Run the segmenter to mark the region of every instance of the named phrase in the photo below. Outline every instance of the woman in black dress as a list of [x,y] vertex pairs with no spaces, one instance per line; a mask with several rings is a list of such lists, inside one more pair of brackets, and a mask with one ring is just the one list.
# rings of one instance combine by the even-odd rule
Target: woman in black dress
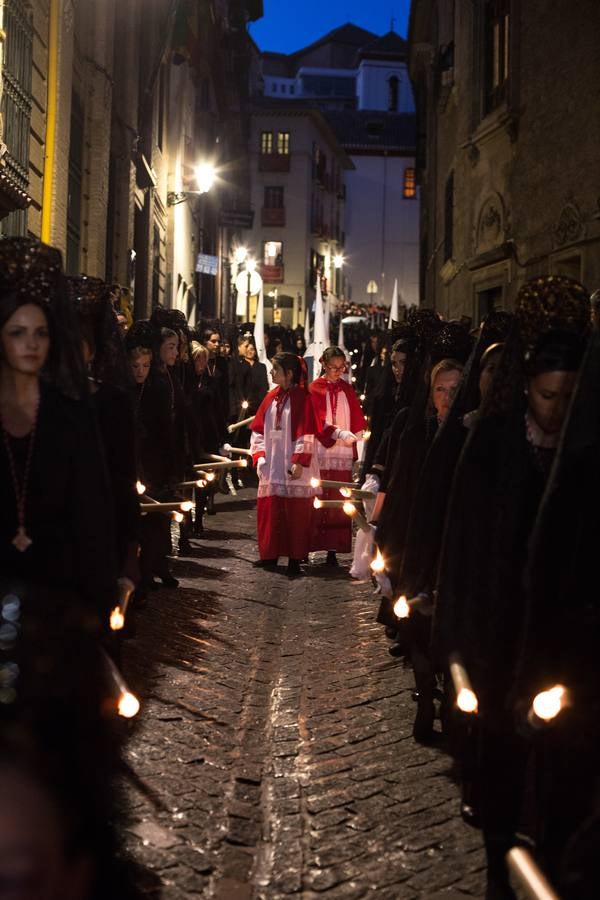
[[66,290],[58,252],[33,240],[15,238],[0,242],[0,416],[3,434],[0,449],[0,569],[4,588],[21,583],[35,594],[51,591],[73,603],[81,604],[105,626],[117,595],[114,508],[96,418],[89,402],[77,326]]
[[437,586],[436,627],[447,660],[450,653],[460,653],[478,698],[476,789],[488,860],[488,897],[512,898],[504,856],[516,840],[530,757],[529,748],[516,727],[511,699],[526,606],[523,580],[529,539],[554,456],[583,351],[583,339],[590,327],[590,298],[581,286],[567,278],[553,276],[525,284],[517,298],[515,327],[509,336],[484,408],[470,431],[457,468],[449,505]]

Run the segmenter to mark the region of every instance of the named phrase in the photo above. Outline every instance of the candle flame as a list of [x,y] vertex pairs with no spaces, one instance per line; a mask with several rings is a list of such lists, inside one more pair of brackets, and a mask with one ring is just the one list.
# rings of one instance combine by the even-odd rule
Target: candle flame
[[208,472],[206,475],[206,480],[207,482],[211,482],[215,480],[215,474],[212,472]]
[[241,459],[239,462],[239,467],[242,468],[248,467],[248,461],[245,459]]
[[244,410],[248,409],[249,405],[249,402],[246,400],[244,400],[241,405],[241,408]]
[[467,688],[463,688],[459,692],[456,701],[458,709],[466,713],[476,713],[478,709],[478,700],[474,691]]
[[174,521],[180,524],[184,521],[184,517],[182,513],[176,511],[172,513],[172,517]]
[[378,547],[375,557],[372,561],[370,565],[371,570],[375,573],[380,573],[384,572],[385,568],[385,560]]
[[111,630],[116,631],[123,629],[125,623],[125,619],[123,615],[119,606],[116,606],[112,611],[110,615],[110,626]]
[[355,515],[357,511],[353,503],[346,501],[343,505],[343,511],[346,515],[351,516]]
[[322,501],[318,498],[314,498],[313,505],[314,509],[321,509],[322,507]]
[[194,505],[192,501],[188,500],[181,503],[180,506],[181,511],[185,512],[189,512],[193,509]]
[[321,480],[315,477],[312,477],[310,481],[311,487],[316,488],[320,487],[321,485]]
[[366,400],[366,396],[363,392],[363,394],[361,394],[359,398],[361,402],[364,402]]
[[351,380],[353,384],[354,383],[356,382],[356,377],[353,376]]
[[410,614],[410,607],[407,599],[405,595],[403,595],[395,602],[393,611],[397,618],[401,619],[408,618]]
[[118,714],[125,718],[132,718],[136,716],[140,708],[140,703],[137,697],[129,691],[125,690],[121,692],[118,703]]
[[556,717],[565,705],[565,688],[561,685],[557,685],[546,691],[541,692],[534,698],[532,706],[534,712],[537,717],[545,721],[550,721]]
[[196,487],[200,488],[204,488],[206,485],[206,481],[202,479],[200,479],[196,481]]
[[340,488],[339,491],[341,495],[345,498],[351,498],[351,492],[352,491],[347,488]]
[[136,483],[136,490],[137,492],[140,496],[146,493],[146,487],[142,482],[138,480]]

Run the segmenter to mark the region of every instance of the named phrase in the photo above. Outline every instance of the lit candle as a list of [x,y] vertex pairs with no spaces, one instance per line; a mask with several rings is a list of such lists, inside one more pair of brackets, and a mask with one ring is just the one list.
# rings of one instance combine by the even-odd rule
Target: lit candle
[[146,486],[140,481],[138,480],[136,483],[136,490],[137,492],[140,496],[146,493]]
[[190,500],[185,500],[187,501],[183,501],[180,505],[180,508],[182,512],[190,512],[194,507],[194,503]]
[[371,570],[375,573],[383,573],[385,570],[385,561],[383,555],[378,547],[376,554],[370,565]]
[[395,602],[393,610],[397,618],[401,619],[408,618],[410,614],[410,607],[406,596],[403,595]]
[[339,490],[341,495],[349,499],[375,499],[377,495],[369,491],[364,491],[357,488],[340,488]]
[[555,892],[529,851],[522,847],[514,847],[507,853],[506,858],[510,872],[528,897],[532,900],[560,900],[559,895]]
[[420,594],[415,597],[408,600],[404,594],[396,601],[394,608],[395,615],[399,618],[407,618],[413,611],[417,610],[426,616],[430,616],[433,611],[433,605],[428,595],[424,594]]
[[469,713],[476,713],[478,709],[478,699],[472,687],[468,674],[460,656],[457,652],[449,655],[449,663],[450,673],[453,683],[457,699],[457,706],[462,712]]
[[180,510],[184,507],[181,501],[163,502],[152,501],[154,502],[145,502],[140,504],[140,509],[144,512],[154,512]]
[[231,434],[243,426],[248,425],[254,420],[255,416],[251,416],[247,418],[232,424],[228,426],[227,431]]
[[110,617],[110,626],[113,631],[121,630],[124,626],[129,602],[135,588],[134,584],[130,579],[125,576],[118,577],[119,603],[112,611]]
[[193,468],[197,471],[204,473],[212,470],[234,468],[245,468],[248,464],[246,459],[242,459],[240,460],[224,460],[194,465]]
[[177,511],[172,512],[172,517],[175,522],[179,524],[183,523],[184,519],[184,517],[182,513]]
[[110,617],[110,626],[111,630],[116,631],[123,629],[125,622],[125,618],[122,613],[122,612],[118,606],[112,610]]
[[179,483],[178,487],[195,487],[202,488],[206,486],[205,480],[201,479],[186,481]]
[[342,509],[344,505],[344,501],[332,500],[322,500],[319,498],[315,498],[313,502],[313,506],[315,509],[330,508],[337,508]]
[[252,452],[248,449],[244,448],[231,447],[231,452],[250,457],[252,456]]
[[125,718],[132,718],[139,712],[140,704],[138,699],[129,689],[121,673],[112,659],[104,650],[103,652],[105,660],[111,680],[118,693],[117,704],[117,710],[119,715]]
[[311,486],[316,487],[322,486],[326,488],[345,489],[353,489],[357,487],[353,482],[345,482],[332,480],[312,478],[311,481]]
[[533,700],[528,716],[529,723],[535,727],[551,721],[557,717],[563,708],[567,705],[568,699],[568,695],[566,689],[563,685],[556,685],[550,689],[538,693]]
[[249,406],[249,402],[247,400],[243,400],[241,405],[241,409],[245,411],[246,410],[247,410]]
[[345,501],[342,508],[345,514],[353,518],[356,522],[359,528],[364,531],[369,531],[370,529],[367,521],[363,515],[359,512],[354,504],[348,501]]

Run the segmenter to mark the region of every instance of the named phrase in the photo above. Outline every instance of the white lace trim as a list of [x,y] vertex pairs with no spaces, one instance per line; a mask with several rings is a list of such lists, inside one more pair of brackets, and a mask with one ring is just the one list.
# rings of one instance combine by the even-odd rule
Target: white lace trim
[[284,484],[271,482],[269,483],[263,483],[259,484],[257,496],[261,498],[275,496],[291,498],[312,498],[323,492],[319,489],[314,489],[309,485],[289,483]]

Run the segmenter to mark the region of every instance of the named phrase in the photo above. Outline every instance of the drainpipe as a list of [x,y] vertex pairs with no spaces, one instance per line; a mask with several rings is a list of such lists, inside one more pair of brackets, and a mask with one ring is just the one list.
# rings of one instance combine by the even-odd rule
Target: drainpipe
[[58,71],[58,51],[60,0],[50,0],[49,15],[48,66],[48,78],[45,147],[43,179],[43,192],[41,216],[41,240],[46,243],[50,243],[51,236],[53,186],[54,166],[56,142]]

